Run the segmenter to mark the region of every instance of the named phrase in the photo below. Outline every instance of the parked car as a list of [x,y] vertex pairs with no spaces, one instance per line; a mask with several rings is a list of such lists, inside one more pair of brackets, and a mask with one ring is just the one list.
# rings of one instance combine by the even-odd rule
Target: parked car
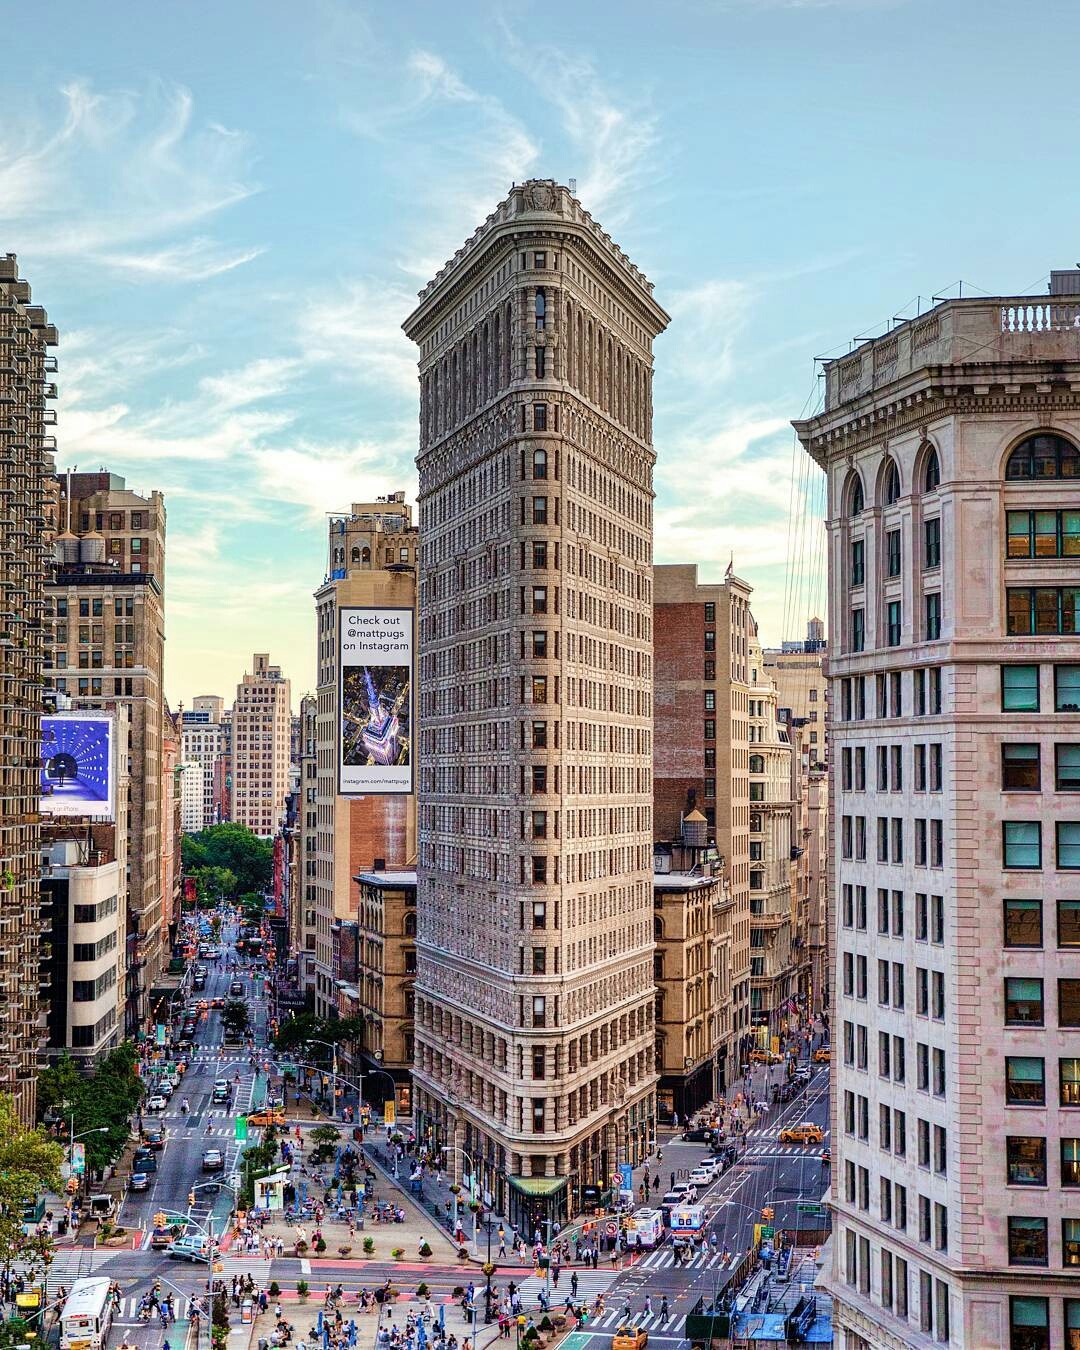
[[162,1126],[158,1124],[145,1125],[142,1131],[142,1139],[143,1149],[155,1150],[155,1151],[163,1149],[165,1140],[164,1130]]
[[707,1168],[700,1166],[690,1171],[689,1178],[689,1182],[694,1186],[699,1189],[706,1187],[712,1182],[713,1178],[712,1167]]
[[164,1111],[167,1107],[167,1101],[165,1097],[159,1093],[155,1093],[146,1100],[145,1107],[147,1111]]
[[784,1128],[779,1132],[779,1142],[784,1143],[811,1144],[823,1144],[824,1135],[822,1127],[812,1122],[804,1122],[798,1125]]
[[681,1137],[684,1142],[706,1143],[711,1142],[714,1133],[711,1129],[697,1128],[684,1131]]

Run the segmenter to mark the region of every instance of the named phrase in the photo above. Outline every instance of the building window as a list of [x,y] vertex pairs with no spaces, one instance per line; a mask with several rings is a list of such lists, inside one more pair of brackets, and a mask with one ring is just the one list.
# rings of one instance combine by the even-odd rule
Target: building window
[[1057,944],[1059,948],[1080,948],[1080,900],[1059,899],[1057,903]]
[[931,593],[924,596],[925,630],[925,640],[930,641],[939,639],[941,635],[941,598],[940,593]]
[[1002,769],[1002,790],[1007,791],[1039,791],[1041,785],[1040,762],[1040,748],[1038,743],[1008,743],[1001,746]]
[[533,676],[531,681],[532,691],[532,704],[545,704],[547,701],[547,676]]
[[1074,479],[1080,477],[1080,451],[1063,437],[1053,434],[1039,434],[1027,438],[1013,450],[1007,462],[1005,480]]
[[1055,711],[1080,712],[1080,666],[1070,665],[1059,665],[1054,668],[1055,690]]
[[1021,948],[1040,949],[1043,944],[1042,921],[1042,902],[1038,899],[1005,899],[1004,904],[1004,947],[1009,948]]
[[715,602],[706,602],[704,605],[704,619],[706,624],[711,624],[715,622]]
[[1061,1183],[1063,1187],[1080,1187],[1080,1138],[1061,1138],[1060,1143],[1061,1173]]
[[865,645],[865,612],[861,607],[851,611],[851,639],[853,652],[863,652]]
[[853,474],[853,478],[849,488],[849,499],[850,503],[849,512],[850,517],[856,517],[861,514],[864,508],[864,494],[862,484],[857,474]]
[[1047,588],[1024,587],[1007,589],[1007,631],[1009,635],[1071,635],[1080,631],[1080,588],[1069,587]]
[[1047,1182],[1046,1138],[1027,1136],[1010,1136],[1006,1138],[1007,1152],[1007,1185],[1045,1186]]
[[534,811],[531,813],[532,827],[532,837],[535,839],[547,839],[547,813],[544,811]]
[[1059,870],[1080,870],[1080,822],[1057,821],[1056,826],[1056,838],[1057,866]]
[[1043,999],[1043,980],[1017,977],[1009,977],[1004,980],[1005,1026],[1044,1026]]
[[1075,744],[1056,744],[1055,749],[1055,789],[1060,792],[1071,792],[1080,791],[1080,743]]
[[1059,1095],[1060,1105],[1069,1107],[1080,1106],[1080,1058],[1071,1057],[1059,1059]]
[[548,594],[547,587],[542,586],[532,588],[532,612],[535,614],[545,614],[548,610]]
[[901,533],[898,529],[889,531],[886,535],[887,577],[899,577],[901,569]]
[[854,540],[851,545],[851,585],[855,587],[864,585],[865,577],[865,546],[863,540]]
[[1074,978],[1058,978],[1058,1025],[1063,1028],[1080,1028],[1080,979]]
[[532,499],[532,518],[534,524],[546,524],[548,519],[547,506],[547,498],[544,496],[534,496]]
[[1005,1061],[1006,1073],[1006,1103],[1012,1105],[1045,1105],[1045,1063],[1042,1057],[1029,1057],[1007,1056]]
[[704,740],[715,740],[716,736],[715,727],[715,719],[705,719],[704,724]]
[[[1062,1264],[1067,1267],[1075,1267],[1080,1266],[1080,1218],[1062,1218]],[[1080,1320],[1076,1324],[1080,1328]]]
[[1050,1350],[1051,1344],[1049,1330],[1049,1302],[1047,1298],[1035,1297],[1011,1296],[1009,1301],[1010,1309],[1010,1331],[1009,1350]]
[[[532,463],[533,480],[546,479],[548,474],[547,451],[541,448],[533,450]],[[534,405],[539,408],[546,408],[546,404]]]
[[[715,712],[716,708],[716,695],[714,690],[706,690],[704,693],[704,710],[707,712]],[[751,757],[751,772],[754,771],[752,765],[753,761],[753,757]]]
[[546,1024],[546,1000],[544,996],[534,996],[532,1000],[532,1023],[534,1027],[544,1027]]
[[1003,866],[1008,869],[1036,870],[1041,868],[1041,827],[1039,821],[1003,821]]
[[[547,432],[547,403],[534,403],[533,408],[533,428],[535,432]],[[538,359],[538,364],[537,378],[542,377],[542,368],[543,362]],[[543,349],[537,349],[537,358],[543,357]]]
[[1035,665],[1006,665],[1001,667],[1002,711],[1038,712],[1040,707],[1039,690],[1039,667]]
[[931,570],[939,568],[941,563],[941,548],[940,519],[934,518],[924,522],[924,570]]
[[1012,558],[1051,558],[1080,556],[1080,510],[1046,511],[1007,511],[1007,557]]
[[887,610],[887,641],[889,646],[898,646],[901,641],[901,601],[888,601]]
[[546,348],[542,346],[535,347],[535,378],[542,379],[546,377]]
[[1010,1265],[1046,1266],[1048,1262],[1047,1219],[1039,1217],[1025,1217],[1009,1216],[1008,1221],[1008,1260]]
[[898,470],[894,460],[890,459],[886,467],[883,488],[883,497],[884,505],[889,506],[897,502],[900,495],[900,483]]
[[534,308],[535,318],[535,326],[536,330],[544,330],[546,321],[546,296],[543,288],[537,288],[535,294]]

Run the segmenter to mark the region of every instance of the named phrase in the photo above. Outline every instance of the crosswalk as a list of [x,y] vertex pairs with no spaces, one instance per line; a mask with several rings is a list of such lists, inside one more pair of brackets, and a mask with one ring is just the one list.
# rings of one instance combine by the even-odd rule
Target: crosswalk
[[49,1275],[50,1285],[63,1284],[69,1288],[71,1282],[89,1274],[93,1267],[97,1253],[89,1249],[81,1247],[59,1247],[54,1249],[54,1255],[49,1267]]
[[589,1318],[585,1329],[589,1332],[614,1332],[622,1325],[631,1324],[658,1335],[676,1336],[685,1329],[686,1315],[671,1311],[666,1318],[662,1317],[659,1297],[652,1297],[652,1311],[646,1312],[633,1300],[630,1318],[625,1317],[623,1304],[613,1310],[609,1310],[595,1318]]
[[[122,1296],[114,1320],[115,1325],[142,1325],[137,1316],[141,1296]],[[173,1307],[176,1322],[186,1320],[190,1309],[191,1299],[187,1297],[173,1294]],[[161,1325],[157,1315],[152,1320],[151,1325]]]
[[[731,1252],[726,1262],[722,1254],[705,1251],[685,1260],[680,1264],[687,1269],[725,1269],[733,1267],[741,1257],[741,1253]],[[661,1270],[677,1265],[673,1251],[667,1247],[653,1252],[638,1263],[639,1268],[650,1270]]]
[[810,1162],[820,1163],[820,1145],[818,1151],[797,1145],[780,1145],[774,1141],[764,1140],[749,1146],[742,1156],[750,1155],[764,1157],[786,1157],[799,1156]]
[[[572,1294],[572,1277],[575,1272],[578,1278],[576,1299],[581,1302],[591,1302],[599,1294],[606,1294],[612,1284],[622,1273],[600,1268],[596,1270],[575,1268],[574,1272],[567,1270],[561,1272],[558,1285],[550,1284],[547,1289],[553,1306]],[[539,1292],[546,1288],[543,1276],[530,1275],[518,1283],[525,1304],[535,1301]]]

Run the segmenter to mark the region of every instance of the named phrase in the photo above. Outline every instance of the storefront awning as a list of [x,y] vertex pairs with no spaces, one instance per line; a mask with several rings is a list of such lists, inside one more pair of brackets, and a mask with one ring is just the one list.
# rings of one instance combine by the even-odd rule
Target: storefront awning
[[555,1177],[521,1177],[509,1176],[508,1181],[513,1188],[524,1195],[534,1197],[548,1196],[557,1194],[567,1186],[567,1179]]

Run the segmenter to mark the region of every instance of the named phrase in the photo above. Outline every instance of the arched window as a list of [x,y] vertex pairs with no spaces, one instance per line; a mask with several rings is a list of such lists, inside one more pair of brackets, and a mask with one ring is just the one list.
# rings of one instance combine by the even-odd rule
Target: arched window
[[894,460],[890,459],[886,465],[882,488],[882,494],[883,504],[888,506],[896,503],[900,495],[900,482],[898,470]]
[[763,773],[765,768],[763,755],[751,755],[749,759],[749,772],[754,773]]
[[535,326],[536,330],[544,330],[546,321],[546,296],[544,288],[537,288],[535,294]]
[[940,464],[936,449],[931,448],[925,461],[924,478],[924,492],[930,492],[936,491],[940,484]]
[[853,473],[848,489],[849,509],[848,513],[852,518],[861,514],[864,508],[864,494],[861,480],[858,475]]
[[365,546],[361,551],[361,563],[370,563],[371,559],[371,552],[369,547]]
[[357,546],[352,546],[350,557],[352,563],[359,563],[360,559],[360,548]]
[[547,462],[547,454],[546,450],[538,448],[533,451],[533,479],[546,479],[548,475]]
[[654,915],[654,941],[662,941],[664,937],[664,926],[662,918]]
[[417,917],[415,912],[410,911],[405,913],[403,921],[403,930],[404,936],[411,937],[416,937],[416,931]]
[[1071,442],[1056,434],[1043,433],[1029,437],[1014,449],[1008,459],[1005,476],[1007,480],[1071,479],[1080,477],[1080,452]]

